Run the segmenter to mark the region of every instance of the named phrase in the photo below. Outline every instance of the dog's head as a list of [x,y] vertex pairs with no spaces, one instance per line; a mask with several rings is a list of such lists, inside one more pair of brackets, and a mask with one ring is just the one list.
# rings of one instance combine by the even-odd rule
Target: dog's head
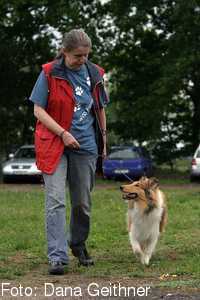
[[145,212],[148,213],[155,207],[156,207],[156,201],[157,203],[156,196],[156,192],[158,188],[159,184],[157,179],[155,178],[151,178],[143,177],[139,180],[127,185],[122,185],[120,188],[123,194],[123,199],[128,200],[128,205],[129,209],[133,208],[135,205]]

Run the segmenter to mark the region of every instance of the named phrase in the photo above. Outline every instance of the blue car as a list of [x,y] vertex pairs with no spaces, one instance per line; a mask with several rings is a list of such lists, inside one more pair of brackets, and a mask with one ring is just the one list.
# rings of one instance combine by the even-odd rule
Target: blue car
[[153,167],[152,165],[152,161],[148,153],[145,148],[133,146],[117,146],[111,148],[111,151],[107,158],[103,163],[103,174],[104,178],[110,179],[114,179],[118,178],[123,179],[138,179],[144,175],[148,177],[152,176]]

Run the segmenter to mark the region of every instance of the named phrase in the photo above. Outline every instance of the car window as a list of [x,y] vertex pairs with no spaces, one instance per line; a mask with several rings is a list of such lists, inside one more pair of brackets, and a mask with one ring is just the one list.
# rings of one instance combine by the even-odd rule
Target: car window
[[199,158],[200,158],[200,150],[198,150],[196,157]]
[[136,150],[132,149],[120,149],[122,150],[117,150],[112,152],[108,157],[110,159],[132,159],[139,158],[139,154]]
[[34,148],[22,148],[20,149],[16,152],[16,153],[14,157],[17,158],[21,158],[19,159],[24,158],[35,158],[35,152]]

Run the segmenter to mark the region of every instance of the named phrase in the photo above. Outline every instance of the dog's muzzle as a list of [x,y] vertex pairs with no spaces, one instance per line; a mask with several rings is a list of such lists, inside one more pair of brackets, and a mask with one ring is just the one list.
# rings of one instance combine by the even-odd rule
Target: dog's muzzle
[[122,196],[123,199],[128,200],[132,200],[137,198],[138,197],[137,193],[124,193]]

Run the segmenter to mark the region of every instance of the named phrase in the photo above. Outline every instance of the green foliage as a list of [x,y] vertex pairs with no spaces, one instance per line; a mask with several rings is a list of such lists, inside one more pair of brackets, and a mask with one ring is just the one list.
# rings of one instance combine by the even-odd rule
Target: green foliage
[[[104,65],[106,70],[110,72],[110,91],[112,103],[108,109],[108,124],[109,130],[112,134],[110,143],[136,141],[140,144],[147,143],[156,152],[159,148],[158,160],[165,161],[183,154],[190,154],[199,143],[200,135],[199,117],[200,113],[200,56],[199,52],[200,42],[200,10],[198,1],[177,0],[173,1],[165,0],[145,0],[127,1],[125,6],[123,1],[110,0],[103,5],[101,1],[95,0],[89,1],[83,0],[79,1],[15,0],[6,1],[0,0],[0,53],[2,58],[0,64],[0,79],[1,83],[0,98],[1,103],[0,116],[0,146],[1,152],[7,152],[10,147],[33,142],[33,131],[35,123],[32,106],[27,104],[32,88],[41,68],[41,64],[52,59],[60,45],[60,38],[57,33],[63,33],[75,27],[83,27],[91,37],[93,42],[93,50],[90,56],[94,62]],[[181,151],[177,151],[177,145],[180,141],[184,146]],[[169,156],[161,154],[166,152],[166,144]]]
[[45,29],[46,23],[41,9],[40,13],[36,13],[42,3],[36,1],[27,1],[22,0],[18,1],[1,1],[0,4],[1,17],[0,28],[1,43],[0,54],[2,58],[0,65],[1,70],[0,74],[1,88],[0,94],[1,108],[0,112],[1,142],[1,149],[7,150],[8,147],[26,142],[32,142],[33,120],[32,108],[27,105],[26,101],[29,96],[35,79],[40,68],[41,63],[45,61],[52,56],[51,51],[50,39],[47,33],[42,33]]
[[[200,112],[200,70],[199,66],[200,62],[199,50],[200,38],[200,9],[197,1],[129,1],[124,8],[121,2],[111,1],[107,4],[115,25],[116,43],[111,52],[108,63],[113,72],[112,78],[113,82],[112,97],[114,104],[115,117],[109,125],[120,135],[127,139],[137,140],[141,143],[147,141],[160,149],[159,157],[166,151],[166,141],[168,145],[167,149],[175,149],[169,152],[169,156],[177,156],[181,154],[176,148],[177,143],[182,142],[184,146],[181,153],[189,153],[199,144],[200,134],[199,116]],[[169,158],[162,156],[163,161]]]

